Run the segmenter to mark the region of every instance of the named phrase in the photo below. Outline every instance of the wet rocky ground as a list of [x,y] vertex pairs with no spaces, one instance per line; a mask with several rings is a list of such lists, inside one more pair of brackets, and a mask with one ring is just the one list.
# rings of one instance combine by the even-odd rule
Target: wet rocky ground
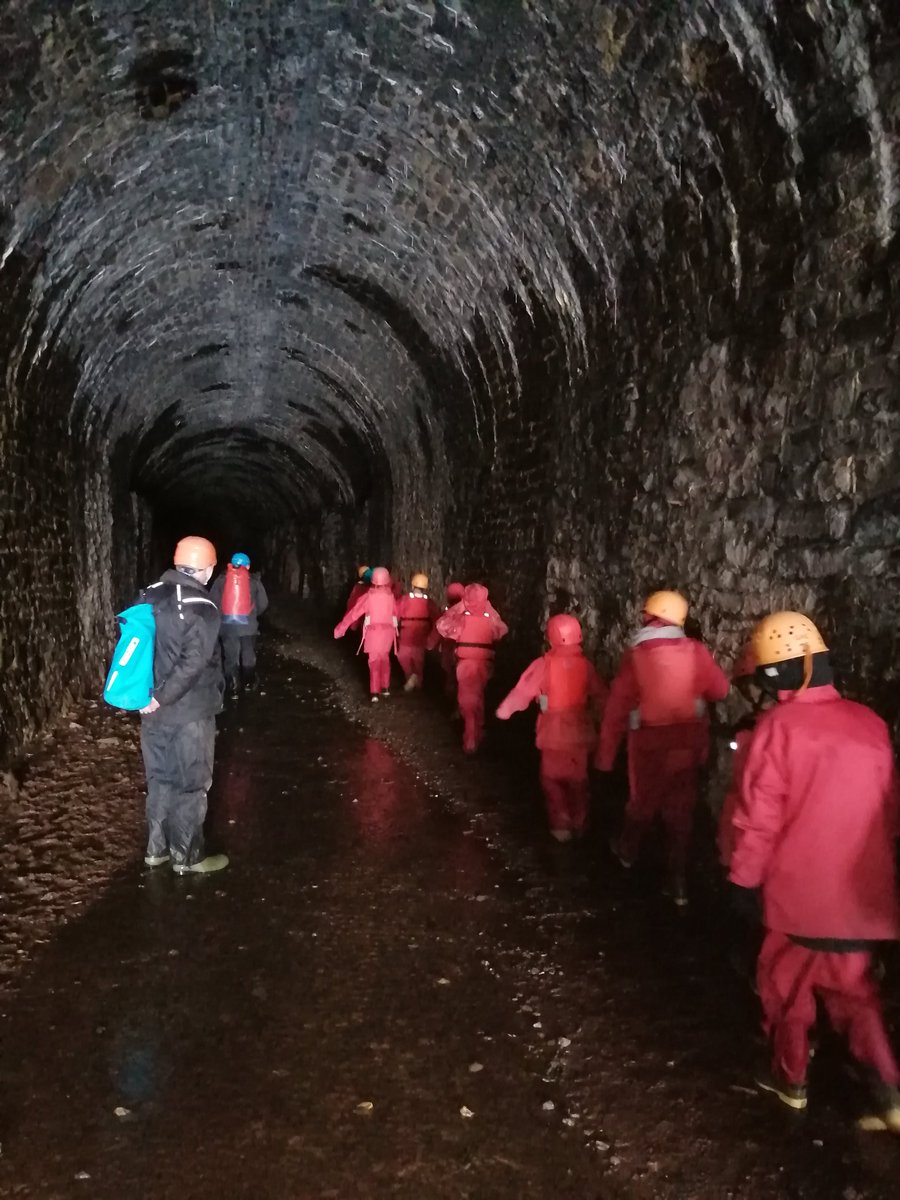
[[[816,1058],[809,1113],[797,1118],[752,1090],[759,1050],[754,995],[728,965],[729,933],[712,861],[697,869],[690,912],[680,917],[658,893],[653,864],[629,877],[613,865],[602,844],[622,802],[615,785],[595,794],[595,835],[584,847],[556,847],[545,838],[526,719],[494,729],[482,755],[466,760],[440,690],[370,706],[352,650],[317,638],[292,609],[282,608],[263,652],[263,692],[243,700],[221,720],[209,840],[233,856],[232,868],[217,877],[181,879],[140,865],[142,784],[134,721],[85,705],[34,751],[2,808],[0,1195],[41,1198],[366,1198],[509,1200],[528,1197],[885,1200],[898,1194],[900,1142],[854,1129],[858,1096],[839,1049],[824,1038]],[[888,961],[887,992],[897,996],[895,962]]]

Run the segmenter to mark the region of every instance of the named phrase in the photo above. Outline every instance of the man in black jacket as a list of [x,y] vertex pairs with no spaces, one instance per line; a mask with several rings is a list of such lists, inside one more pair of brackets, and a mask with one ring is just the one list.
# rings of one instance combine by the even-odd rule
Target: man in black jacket
[[224,685],[218,640],[221,615],[205,589],[216,562],[216,548],[203,537],[185,537],[177,545],[174,557],[175,570],[166,570],[160,581],[144,590],[139,599],[153,604],[156,623],[153,695],[149,705],[142,710],[141,745],[147,780],[148,845],[144,863],[154,868],[171,861],[175,873],[207,873],[221,869],[229,863],[226,855],[204,856],[203,825],[207,809],[207,793],[212,781],[215,739],[215,715],[221,710]]

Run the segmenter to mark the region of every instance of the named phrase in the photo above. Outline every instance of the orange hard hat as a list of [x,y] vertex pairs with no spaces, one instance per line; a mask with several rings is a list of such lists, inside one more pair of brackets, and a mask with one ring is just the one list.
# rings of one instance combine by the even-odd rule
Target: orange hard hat
[[427,590],[429,585],[429,579],[427,575],[423,573],[415,573],[411,579],[411,587],[414,589]]
[[386,567],[377,567],[372,570],[371,582],[373,586],[390,586],[391,582],[391,578],[390,573]]
[[215,566],[217,561],[215,546],[206,538],[199,536],[188,536],[181,539],[176,546],[173,558],[174,565],[200,570]]
[[669,622],[674,625],[683,627],[688,613],[688,602],[679,592],[664,590],[651,594],[644,603],[643,610],[645,614]]
[[358,568],[358,579],[362,580],[364,576],[369,569],[368,565],[360,565]]
[[552,647],[582,644],[583,636],[580,623],[576,617],[570,614],[559,614],[549,618],[546,629],[547,639]]
[[765,666],[826,651],[828,648],[815,624],[806,615],[796,612],[784,611],[771,614],[761,620],[755,628],[752,639],[753,649],[758,665]]

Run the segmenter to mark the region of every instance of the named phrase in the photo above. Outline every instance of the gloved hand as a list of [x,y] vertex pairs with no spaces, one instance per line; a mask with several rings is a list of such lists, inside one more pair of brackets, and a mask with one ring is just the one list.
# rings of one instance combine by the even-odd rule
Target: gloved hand
[[762,920],[762,912],[761,889],[742,887],[730,881],[728,885],[729,899],[732,910],[737,917],[748,924],[759,925]]

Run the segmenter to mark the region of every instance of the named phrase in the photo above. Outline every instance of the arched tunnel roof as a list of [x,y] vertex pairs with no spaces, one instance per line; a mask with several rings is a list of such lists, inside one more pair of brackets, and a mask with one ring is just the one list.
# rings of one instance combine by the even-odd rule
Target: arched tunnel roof
[[[488,346],[505,368],[510,396],[517,389],[516,312],[540,313],[557,330],[566,370],[578,374],[591,358],[590,315],[617,321],[622,264],[661,240],[667,195],[693,206],[706,234],[706,254],[729,288],[739,293],[748,269],[734,193],[747,171],[776,177],[799,221],[805,216],[802,174],[814,140],[847,134],[867,141],[871,170],[869,217],[877,240],[889,241],[898,181],[872,75],[862,4],[779,0],[681,0],[599,4],[585,0],[272,0],[268,3],[11,0],[0,18],[0,258],[20,254],[33,264],[25,331],[11,359],[26,366],[62,346],[79,365],[72,428],[117,447],[138,490],[202,489],[287,510],[358,497],[404,456],[438,462],[447,425],[463,426],[490,452],[494,419],[478,360]],[[891,5],[867,7],[890,34]]]

